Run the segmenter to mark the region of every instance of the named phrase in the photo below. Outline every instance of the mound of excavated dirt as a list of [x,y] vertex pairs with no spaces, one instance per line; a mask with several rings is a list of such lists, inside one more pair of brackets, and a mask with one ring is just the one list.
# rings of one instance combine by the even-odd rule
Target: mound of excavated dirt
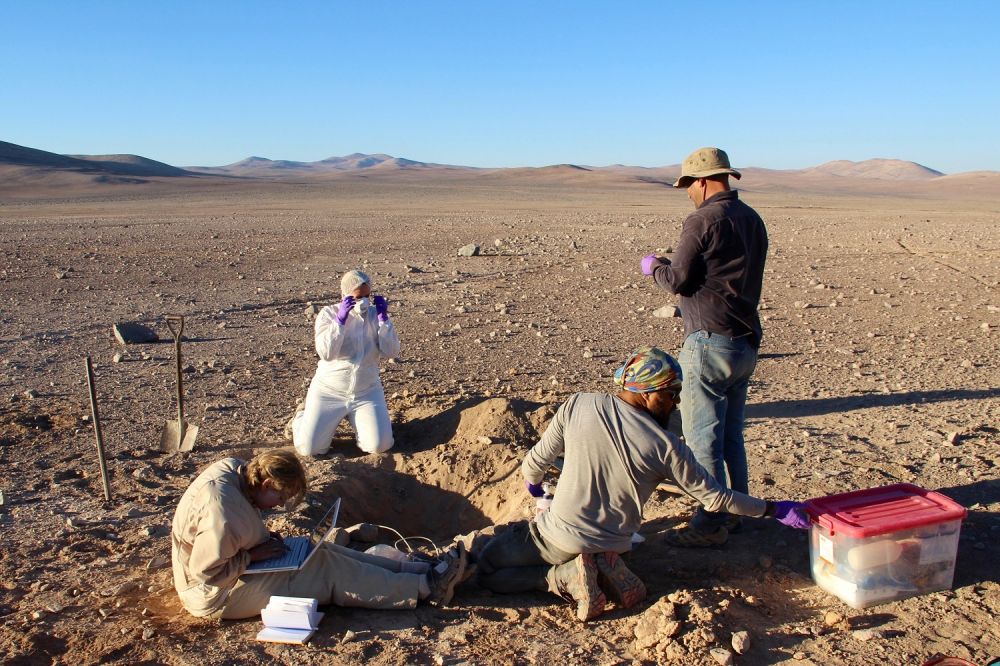
[[335,465],[324,470],[311,484],[315,490],[328,497],[344,497],[341,525],[364,521],[391,527],[407,537],[422,536],[444,543],[459,534],[522,518],[529,508],[518,471],[525,452],[537,440],[540,430],[552,415],[551,407],[534,403],[495,398],[430,414],[428,409],[410,410],[419,416],[398,426],[399,438],[411,452],[392,450],[388,454],[354,459],[338,459]]

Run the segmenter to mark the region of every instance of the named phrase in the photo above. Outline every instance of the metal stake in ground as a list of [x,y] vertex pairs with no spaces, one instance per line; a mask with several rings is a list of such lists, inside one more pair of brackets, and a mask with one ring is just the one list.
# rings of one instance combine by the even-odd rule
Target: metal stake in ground
[[167,315],[165,319],[169,330],[174,338],[176,363],[177,396],[178,416],[177,421],[167,421],[161,434],[160,450],[165,452],[182,451],[189,451],[193,449],[199,427],[188,424],[184,421],[183,385],[182,372],[181,338],[184,327],[184,317],[179,315]]
[[102,478],[105,501],[111,502],[111,492],[107,467],[104,452],[103,442],[95,390],[91,358],[87,355],[85,362],[91,409],[95,435],[98,458]]

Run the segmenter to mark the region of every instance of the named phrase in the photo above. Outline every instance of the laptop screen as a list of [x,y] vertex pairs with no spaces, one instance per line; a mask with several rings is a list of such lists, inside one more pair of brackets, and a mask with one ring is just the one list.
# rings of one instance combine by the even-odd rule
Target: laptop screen
[[336,524],[342,499],[338,498],[333,505],[316,525],[310,536],[310,544],[312,550],[319,546],[327,534]]

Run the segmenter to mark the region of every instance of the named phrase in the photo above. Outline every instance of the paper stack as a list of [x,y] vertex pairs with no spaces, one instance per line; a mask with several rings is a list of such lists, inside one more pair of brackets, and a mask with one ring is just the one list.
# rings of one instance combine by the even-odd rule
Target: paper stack
[[265,627],[255,636],[258,641],[297,644],[304,644],[311,638],[325,614],[317,611],[319,601],[311,598],[272,596],[267,606],[260,612]]

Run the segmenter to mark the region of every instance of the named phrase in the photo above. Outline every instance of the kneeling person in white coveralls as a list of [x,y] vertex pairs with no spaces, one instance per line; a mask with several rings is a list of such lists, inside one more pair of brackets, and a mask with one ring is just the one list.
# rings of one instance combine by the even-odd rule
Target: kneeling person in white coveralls
[[342,300],[338,306],[325,306],[318,315],[315,324],[315,346],[320,359],[302,410],[293,417],[291,428],[294,445],[300,455],[313,456],[327,452],[340,421],[347,417],[356,433],[358,448],[367,453],[383,452],[393,447],[392,427],[379,374],[379,361],[397,356],[400,350],[400,341],[388,314],[388,300],[382,295],[373,295],[369,277],[358,269],[344,274],[341,283]]

